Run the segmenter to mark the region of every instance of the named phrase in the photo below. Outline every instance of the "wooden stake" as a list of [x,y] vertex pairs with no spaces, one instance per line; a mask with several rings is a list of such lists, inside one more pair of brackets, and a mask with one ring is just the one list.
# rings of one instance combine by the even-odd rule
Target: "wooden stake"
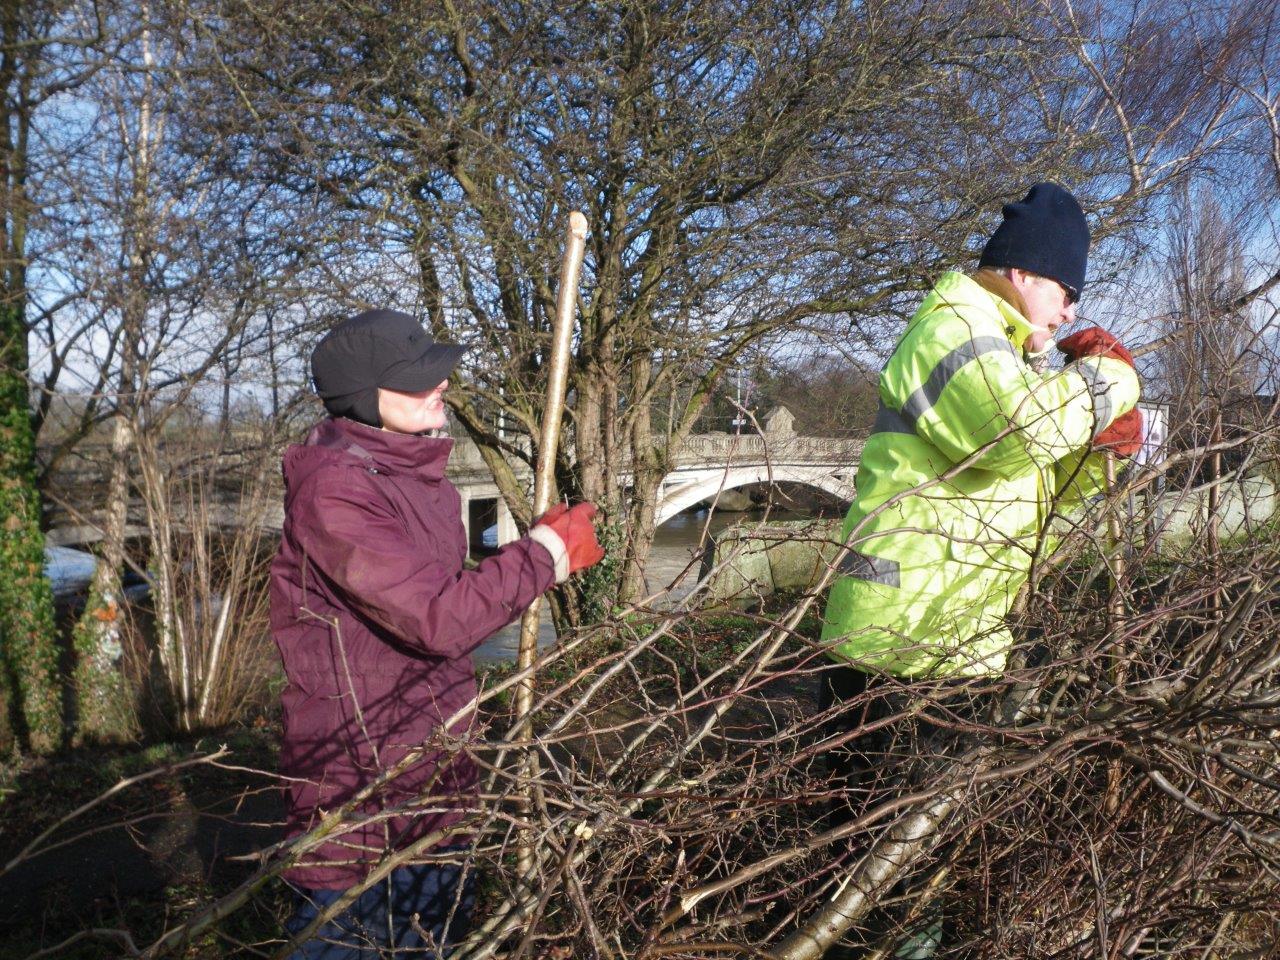
[[[1220,583],[1220,526],[1222,459],[1220,450],[1216,449],[1220,444],[1222,437],[1222,411],[1219,405],[1210,434],[1211,452],[1209,456],[1210,482],[1207,499],[1206,542],[1208,559],[1215,581]],[[1216,589],[1211,594],[1209,604],[1211,621],[1216,624],[1221,618],[1223,597],[1221,591]]]
[[[1108,520],[1108,548],[1113,554],[1110,567],[1112,573],[1110,596],[1108,606],[1108,623],[1111,640],[1109,646],[1113,660],[1109,671],[1111,683],[1117,690],[1126,682],[1125,651],[1120,644],[1120,635],[1124,626],[1124,603],[1121,590],[1125,580],[1126,560],[1122,543],[1118,506],[1114,498],[1116,479],[1115,455],[1110,452],[1103,452],[1109,515]],[[1123,772],[1119,759],[1114,759],[1109,762],[1104,808],[1109,815],[1115,813],[1119,805],[1121,780]]]
[[1121,588],[1125,578],[1126,568],[1126,560],[1122,546],[1122,540],[1118,507],[1116,503],[1110,500],[1115,491],[1116,479],[1115,454],[1108,452],[1103,452],[1106,489],[1109,500],[1108,533],[1109,546],[1114,553],[1111,565],[1112,577],[1110,600],[1108,605],[1110,621],[1109,625],[1113,634],[1123,627],[1124,606]]
[[[544,413],[536,469],[532,513],[535,518],[547,510],[555,493],[555,463],[566,390],[568,366],[580,271],[583,259],[588,226],[585,216],[576,210],[570,213],[561,268],[556,313],[554,320]],[[517,663],[518,671],[529,670],[536,658],[540,618],[541,598],[536,598],[522,616]],[[534,679],[530,674],[516,688],[515,704],[519,741],[531,741]],[[533,866],[531,843],[526,839],[519,844],[518,857],[520,872],[524,876]],[[531,784],[537,772],[536,757],[530,748],[521,766],[527,782]],[[526,811],[534,792],[531,786],[524,797]]]

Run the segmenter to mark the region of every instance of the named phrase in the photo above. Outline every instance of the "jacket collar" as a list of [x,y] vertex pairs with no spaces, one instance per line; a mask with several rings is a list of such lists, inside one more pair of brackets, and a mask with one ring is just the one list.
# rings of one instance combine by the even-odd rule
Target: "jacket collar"
[[992,268],[981,268],[971,277],[975,282],[994,297],[1006,323],[1006,331],[1015,345],[1023,348],[1028,338],[1036,329],[1027,318],[1027,310],[1025,301],[1009,279]]
[[[1020,310],[1025,308],[1020,296],[1006,279],[996,274],[995,280],[1004,281],[1006,288],[991,281],[984,269],[981,277],[970,277],[954,270],[944,273],[922,305],[917,317],[943,305],[975,307],[995,315],[1013,345],[1021,350],[1035,328]],[[1006,300],[1005,293],[1012,298]]]
[[306,442],[306,446],[318,446],[336,449],[376,465],[378,471],[393,475],[410,476],[423,480],[438,480],[444,477],[445,467],[454,442],[448,436],[424,436],[404,434],[374,428],[347,418],[326,418],[313,428]]

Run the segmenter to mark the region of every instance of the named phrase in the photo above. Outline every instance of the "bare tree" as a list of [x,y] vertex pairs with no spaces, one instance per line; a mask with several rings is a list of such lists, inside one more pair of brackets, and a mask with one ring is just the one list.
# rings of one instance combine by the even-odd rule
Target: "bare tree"
[[[275,449],[273,429],[236,437],[225,415],[241,369],[274,349],[274,315],[299,301],[294,282],[308,243],[277,239],[271,196],[253,183],[244,189],[219,168],[224,149],[198,112],[206,87],[222,76],[210,67],[199,29],[161,4],[141,2],[104,11],[104,28],[117,38],[116,52],[93,79],[77,90],[73,121],[46,133],[50,145],[66,147],[58,176],[67,215],[58,238],[65,241],[40,262],[43,273],[68,278],[76,296],[61,298],[50,308],[55,333],[83,329],[90,333],[61,354],[64,370],[92,383],[96,392],[64,435],[49,438],[46,480],[101,528],[100,557],[88,599],[74,633],[78,739],[128,738],[133,731],[132,698],[121,672],[125,546],[131,499],[140,494],[131,520],[146,524],[151,557],[147,570],[156,618],[158,675],[180,726],[188,728],[210,716],[209,685],[218,678],[229,614],[257,581],[242,581],[208,561],[219,526],[246,529],[244,549],[256,538]],[[86,504],[84,489],[58,489],[58,468],[90,430],[104,431],[110,435],[102,466],[106,481],[102,504]],[[201,425],[208,394],[221,395],[224,416],[217,429],[180,437],[170,424],[175,418]],[[227,521],[216,499],[244,495],[245,516]],[[184,562],[209,579],[189,591]],[[243,573],[253,559],[239,555],[229,565]],[[275,402],[282,405],[278,375]]]
[[1241,222],[1229,219],[1222,206],[1205,190],[1193,199],[1184,191],[1177,203],[1168,236],[1170,309],[1162,325],[1168,344],[1161,352],[1161,376],[1172,403],[1171,414],[1178,441],[1192,446],[1209,443],[1211,438],[1221,433],[1224,408],[1240,413],[1254,398],[1260,386],[1261,330],[1256,327],[1251,304],[1241,304],[1249,287],[1243,248],[1247,238]]
[[0,745],[8,749],[17,740],[39,751],[50,751],[62,741],[61,691],[50,587],[43,573],[44,538],[41,532],[41,499],[36,486],[35,421],[32,414],[31,359],[28,338],[37,317],[32,317],[29,269],[33,250],[29,244],[41,218],[41,205],[46,202],[44,175],[56,159],[38,152],[34,132],[41,109],[87,80],[96,71],[104,39],[94,10],[72,3],[29,3],[13,0],[0,8],[0,167],[4,172],[0,188],[0,368],[0,514],[5,517],[0,557]]
[[[533,457],[559,224],[570,207],[584,208],[592,227],[573,378],[572,426],[560,455],[560,484],[568,492],[600,501],[628,530],[622,598],[635,596],[653,530],[657,493],[676,450],[738,358],[809,319],[838,316],[869,342],[882,342],[912,291],[965,254],[994,195],[1035,175],[1070,179],[1097,144],[1083,139],[1067,148],[1044,135],[1061,118],[1003,110],[1002,97],[1027,105],[1026,72],[1037,60],[1021,42],[1039,36],[1045,21],[985,2],[881,6],[703,2],[563,9],[532,3],[400,6],[371,22],[344,7],[239,5],[223,53],[281,154],[278,177],[352,227],[358,254],[411,289],[437,333],[477,348],[451,403],[459,420],[480,447],[514,513],[527,521],[528,506],[511,464]],[[985,143],[981,154],[951,147],[965,141]],[[264,28],[278,43],[258,44]]]

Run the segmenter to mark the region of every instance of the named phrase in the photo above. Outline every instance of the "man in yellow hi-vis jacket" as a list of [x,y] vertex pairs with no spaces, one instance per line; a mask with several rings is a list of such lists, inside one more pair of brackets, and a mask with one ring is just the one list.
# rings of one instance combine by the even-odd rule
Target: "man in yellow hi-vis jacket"
[[[1043,370],[1058,327],[1072,322],[1084,281],[1090,233],[1076,198],[1057,185],[1042,183],[1003,210],[1004,220],[988,241],[975,274],[945,273],[913,316],[879,377],[880,410],[856,475],[857,497],[843,525],[842,538],[851,548],[841,561],[826,609],[823,640],[838,665],[824,671],[820,702],[830,712],[828,734],[844,733],[862,724],[876,729],[831,752],[832,772],[845,779],[851,806],[833,811],[837,821],[848,816],[871,773],[883,770],[886,754],[929,766],[926,754],[947,749],[930,741],[929,711],[906,710],[894,680],[973,678],[1001,673],[1012,638],[1003,620],[1030,571],[1034,554],[1045,547],[1046,520],[1054,501],[1093,495],[1102,481],[1100,445],[1131,455],[1140,439],[1139,384],[1129,353],[1104,331],[1093,327],[1057,344],[1069,361],[1060,372]],[[876,687],[853,716],[830,708],[867,692]]]
[[1007,205],[974,275],[944,273],[909,323],[879,377],[880,413],[864,449],[856,481],[857,494],[841,533],[850,546],[828,599],[823,637],[833,657],[860,673],[908,678],[970,677],[1000,673],[1012,640],[1003,620],[1028,574],[1034,552],[1042,550],[1046,518],[1054,499],[1092,494],[1101,472],[1096,446],[1140,432],[1139,383],[1127,351],[1102,330],[1093,327],[1058,345],[1068,355],[1065,370],[1042,373],[1035,361],[1053,347],[1054,331],[1072,320],[1084,279],[1089,237],[1083,211],[1069,192],[1053,184],[1036,184],[1021,202]]

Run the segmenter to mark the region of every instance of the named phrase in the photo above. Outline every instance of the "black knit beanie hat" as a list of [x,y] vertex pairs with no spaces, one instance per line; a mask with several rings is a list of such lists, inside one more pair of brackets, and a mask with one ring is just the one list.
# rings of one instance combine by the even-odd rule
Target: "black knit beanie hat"
[[410,315],[390,310],[370,310],[342,322],[327,334],[316,347],[311,358],[312,376],[316,391],[332,416],[349,418],[374,427],[381,427],[377,388],[414,392],[432,389],[447,378],[465,351],[461,346],[435,342],[427,331]]
[[1003,206],[1003,221],[990,238],[982,253],[979,266],[1014,267],[1053,279],[1067,287],[1074,301],[1078,299],[1084,287],[1090,236],[1082,208],[1070,192],[1052,183],[1037,183],[1022,200]]

